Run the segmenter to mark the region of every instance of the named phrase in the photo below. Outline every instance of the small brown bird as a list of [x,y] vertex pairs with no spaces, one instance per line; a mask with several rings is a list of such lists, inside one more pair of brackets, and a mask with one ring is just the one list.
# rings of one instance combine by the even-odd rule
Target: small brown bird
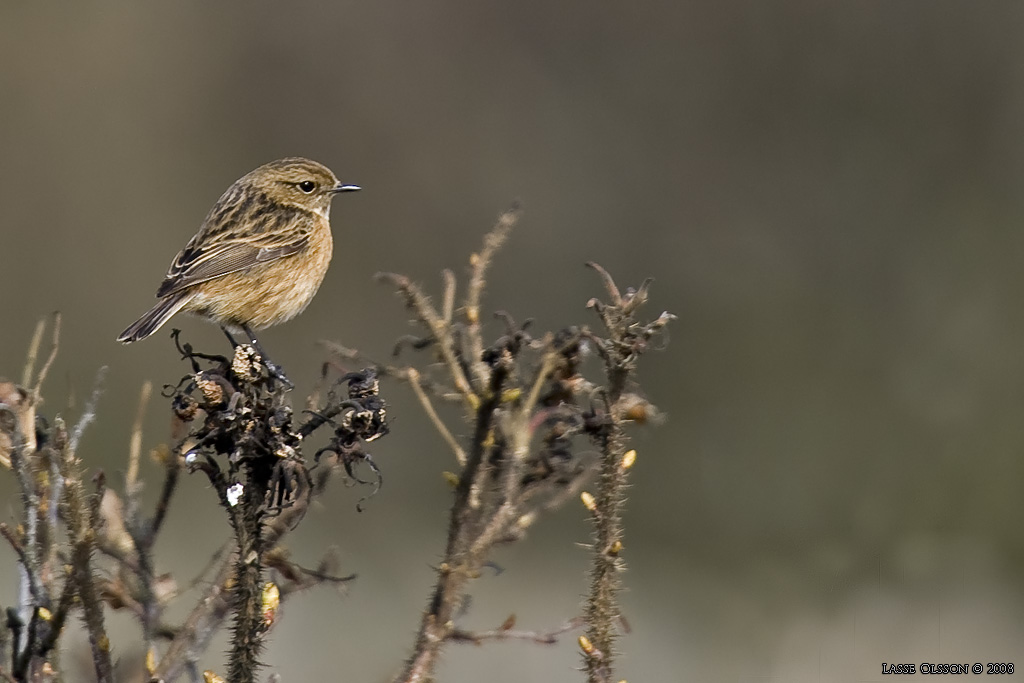
[[305,158],[286,158],[263,165],[236,181],[218,200],[195,235],[176,256],[156,294],[160,302],[116,338],[125,344],[149,337],[179,310],[219,323],[231,339],[231,332],[243,331],[259,349],[253,331],[290,320],[304,310],[318,290],[330,262],[333,244],[329,221],[330,204],[336,193],[360,190],[358,186],[340,183],[328,167]]

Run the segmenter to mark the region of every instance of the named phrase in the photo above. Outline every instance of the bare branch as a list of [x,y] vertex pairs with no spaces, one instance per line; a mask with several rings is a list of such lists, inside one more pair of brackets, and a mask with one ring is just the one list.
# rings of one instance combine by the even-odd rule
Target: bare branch
[[[479,645],[484,641],[491,640],[499,641],[506,640],[525,640],[539,644],[554,644],[558,642],[558,636],[581,627],[586,623],[583,617],[576,617],[567,621],[557,628],[547,631],[531,631],[515,630],[511,626],[485,631],[471,631],[456,629],[449,634],[448,639],[454,642],[469,643]],[[514,615],[507,620],[514,625]]]
[[27,556],[24,546],[14,534],[6,523],[0,523],[0,534],[6,539],[17,555],[22,565],[27,571],[31,595],[36,605],[44,605],[49,601],[37,571],[29,569],[34,566],[34,562]]
[[164,482],[155,509],[154,515],[149,529],[150,543],[154,542],[156,536],[159,532],[168,513],[170,502],[176,489],[180,475],[181,467],[178,456],[169,452],[164,453],[165,461],[165,473]]
[[84,411],[79,420],[76,424],[69,441],[69,446],[71,453],[77,452],[77,448],[86,428],[96,419],[96,412],[99,400],[102,393],[102,386],[109,366],[101,366],[97,372],[94,382],[93,390],[90,397],[85,406]]
[[[40,587],[41,581],[40,576],[42,559],[37,541],[41,499],[21,435],[15,432],[16,441],[10,455],[11,464],[16,476],[21,494],[25,517],[25,540],[19,543],[23,549],[19,556],[22,562],[19,572],[20,579],[18,616],[24,624],[29,624],[35,608],[43,603],[37,601],[37,597],[42,595]],[[15,636],[15,651],[26,652],[26,642]]]
[[445,323],[449,325],[453,322],[454,304],[456,293],[456,280],[455,275],[450,269],[446,269],[442,272],[444,280],[444,291],[443,298],[442,317]]
[[[35,385],[32,390],[33,399],[38,402],[42,385],[46,378],[58,353],[61,328],[61,315],[58,311],[53,314],[53,328],[51,346],[50,352],[36,379]],[[38,345],[34,337],[33,343],[37,349]],[[34,365],[34,352],[32,358]],[[30,369],[26,366],[26,370]]]
[[133,516],[133,510],[137,508],[138,482],[139,463],[141,455],[143,422],[152,387],[151,382],[147,380],[142,384],[135,420],[133,424],[130,440],[128,464],[126,475],[125,491],[129,510],[129,517]]
[[230,604],[226,598],[229,591],[229,584],[238,552],[233,552],[225,555],[221,561],[217,574],[187,617],[161,659],[153,674],[153,678],[159,680],[173,680],[182,674],[189,666],[197,661],[230,609]]
[[[72,570],[77,592],[82,602],[83,616],[93,656],[93,661],[99,683],[111,683],[113,679],[113,669],[110,656],[110,642],[105,630],[103,609],[95,583],[91,557],[95,545],[94,516],[83,489],[79,462],[68,441],[63,421],[58,419],[55,426],[56,434],[54,446],[61,459],[64,482],[64,515],[72,545]],[[98,397],[98,387],[89,403],[94,404]],[[85,412],[87,416],[95,409],[94,405]]]
[[550,378],[552,372],[557,364],[558,358],[557,352],[553,350],[549,350],[543,357],[541,364],[536,373],[535,379],[532,385],[529,393],[521,409],[524,414],[529,415],[537,404],[542,389],[544,385]]
[[521,216],[521,209],[517,201],[508,210],[501,214],[492,230],[485,236],[483,246],[480,252],[470,257],[471,273],[465,310],[465,314],[468,322],[467,332],[469,351],[477,381],[481,384],[485,384],[484,369],[479,367],[483,352],[483,346],[481,326],[480,303],[485,285],[487,272],[494,255],[502,247]]
[[393,284],[405,298],[407,306],[415,312],[420,320],[431,332],[437,341],[440,352],[447,365],[456,387],[460,391],[471,409],[475,409],[480,404],[480,399],[470,384],[456,354],[451,326],[445,323],[428,298],[417,285],[404,276],[391,273],[378,273],[376,279]]
[[609,273],[601,266],[595,262],[587,262],[586,266],[591,268],[598,273],[608,293],[612,306],[620,306],[622,303],[622,297],[620,291]]
[[43,333],[45,329],[45,320],[40,319],[37,323],[30,342],[23,372],[21,385],[24,387],[30,386],[33,378],[34,368],[38,355]]
[[439,433],[452,450],[459,464],[465,467],[467,460],[467,456],[464,450],[438,415],[422,386],[419,373],[416,369],[409,367],[405,374],[423,408]]

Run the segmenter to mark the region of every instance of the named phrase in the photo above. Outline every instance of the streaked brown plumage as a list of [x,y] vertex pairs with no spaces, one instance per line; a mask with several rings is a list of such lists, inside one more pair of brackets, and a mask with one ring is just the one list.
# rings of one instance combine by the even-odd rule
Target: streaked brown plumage
[[129,343],[149,337],[177,312],[182,311],[204,317],[229,330],[250,332],[289,320],[303,311],[321,285],[332,255],[332,239],[329,221],[331,199],[339,192],[358,190],[358,186],[341,184],[327,167],[305,158],[286,158],[263,165],[236,181],[214,205],[200,229],[175,258],[157,293],[160,302],[118,336],[118,341]]

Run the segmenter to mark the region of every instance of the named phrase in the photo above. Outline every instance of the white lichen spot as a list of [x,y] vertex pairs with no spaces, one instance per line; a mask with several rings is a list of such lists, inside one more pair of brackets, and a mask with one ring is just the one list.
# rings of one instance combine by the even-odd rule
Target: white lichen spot
[[227,489],[226,495],[229,505],[233,507],[237,505],[240,500],[244,490],[242,483],[236,483]]

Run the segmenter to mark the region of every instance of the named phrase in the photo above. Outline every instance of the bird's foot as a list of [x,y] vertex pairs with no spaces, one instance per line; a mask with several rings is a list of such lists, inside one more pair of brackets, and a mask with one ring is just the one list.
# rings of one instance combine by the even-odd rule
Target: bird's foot
[[275,381],[279,381],[288,390],[294,389],[294,385],[287,377],[282,368],[270,359],[252,330],[247,325],[242,325],[242,329],[250,340],[250,344],[239,344],[232,334],[226,327],[222,326],[222,330],[235,349],[237,357],[239,347],[247,349],[246,354],[254,361],[261,364],[267,369],[269,388],[274,391]]
[[268,371],[269,377],[271,381],[271,387],[273,390],[273,381],[280,381],[284,386],[286,390],[290,390],[294,389],[294,385],[288,378],[281,367],[272,361],[264,357],[263,361]]
[[294,385],[287,377],[281,367],[272,361],[254,345],[248,344],[238,344],[235,348],[235,352],[231,364],[233,373],[242,380],[253,384],[263,378],[263,370],[266,369],[268,375],[266,379],[271,390],[275,390],[275,382],[279,382],[285,386],[287,390],[293,389]]

